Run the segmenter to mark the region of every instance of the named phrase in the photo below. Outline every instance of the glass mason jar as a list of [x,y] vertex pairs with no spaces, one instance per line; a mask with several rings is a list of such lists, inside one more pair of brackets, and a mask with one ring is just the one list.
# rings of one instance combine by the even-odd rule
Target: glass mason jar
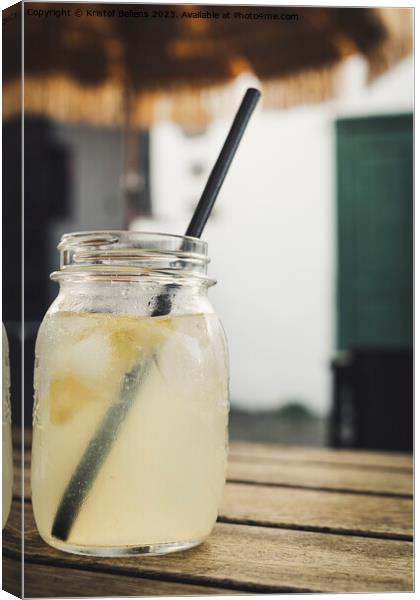
[[195,238],[160,234],[123,231],[67,233],[60,241],[61,269],[50,276],[60,284],[60,291],[41,324],[36,344],[31,485],[34,514],[40,535],[50,545],[69,552],[107,556],[148,553],[159,554],[190,548],[202,542],[210,533],[216,520],[225,479],[227,451],[228,391],[227,351],[223,330],[207,297],[207,289],[216,282],[207,277],[207,243]]
[[10,379],[9,346],[6,331],[4,325],[2,325],[2,528],[4,528],[7,522],[11,507],[13,487],[13,461],[12,446],[11,423],[10,390]]

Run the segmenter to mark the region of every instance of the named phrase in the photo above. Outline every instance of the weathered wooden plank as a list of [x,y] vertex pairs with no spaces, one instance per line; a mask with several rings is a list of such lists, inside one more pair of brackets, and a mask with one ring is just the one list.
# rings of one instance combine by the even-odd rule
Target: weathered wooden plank
[[240,457],[230,455],[228,469],[228,480],[240,482],[251,482],[263,484],[274,484],[288,486],[366,493],[411,496],[413,492],[412,474],[407,472],[391,471],[353,467],[349,466],[345,468],[338,464],[304,463],[289,461],[268,462],[264,460]]
[[[319,448],[315,447],[283,446],[276,444],[243,442],[230,442],[230,453],[235,456],[242,456],[272,460],[286,460],[310,462],[334,463],[335,464],[373,467],[408,470],[413,468],[413,458],[410,453],[396,452],[381,452],[368,450]],[[28,427],[24,433],[25,456],[29,458],[31,446],[31,431]],[[21,435],[19,429],[13,429],[13,435],[14,445],[21,446]]]
[[[37,534],[32,514],[27,504],[25,532],[25,551],[32,561],[60,567],[69,566],[97,571],[110,572],[148,578],[155,577],[163,581],[172,581],[255,592],[310,591],[340,592],[407,591],[412,590],[412,542],[377,539],[242,525],[217,524],[213,533],[207,541],[199,547],[186,552],[160,557],[121,557],[117,559],[102,559],[94,557],[81,557],[60,552],[46,545]],[[12,553],[17,541],[13,534],[17,530],[7,526],[4,533],[4,544],[7,552]]]
[[22,565],[21,560],[11,559],[3,553],[2,562],[2,589],[7,592],[17,597],[22,597]]
[[[300,487],[371,494],[411,497],[413,490],[412,472],[383,469],[372,467],[361,468],[349,465],[344,468],[340,464],[328,463],[283,461],[279,460],[273,461],[247,456],[239,456],[233,453],[229,456],[228,477],[231,481],[279,485],[291,487]],[[29,458],[25,462],[25,497],[30,498],[30,463]],[[20,462],[15,462],[14,494],[20,497]]]
[[[270,487],[228,483],[225,489],[224,498],[220,515],[224,519],[235,521],[248,521],[264,525],[277,525],[327,531],[343,532],[409,539],[413,532],[413,503],[411,499],[399,497],[391,498],[380,496],[347,493],[323,492],[307,489],[276,487]],[[30,488],[27,480],[25,498],[30,499]],[[15,489],[16,497],[20,496],[17,486]]]
[[24,570],[25,576],[25,597],[35,598],[56,597],[112,597],[124,595],[128,597],[151,596],[185,596],[230,594],[236,595],[240,592],[219,588],[193,585],[179,582],[161,581],[157,579],[149,579],[124,575],[112,574],[97,571],[51,566],[26,562]]
[[405,539],[412,539],[413,531],[413,500],[403,498],[392,498],[346,493],[322,492],[315,490],[275,487],[269,487],[228,483],[225,488],[224,496],[220,514],[221,519],[233,522],[240,522],[264,525],[352,534]]
[[[400,497],[388,497],[347,493],[326,492],[308,489],[258,486],[245,484],[228,483],[225,489],[223,502],[220,514],[221,518],[233,521],[247,521],[258,524],[315,529],[322,531],[346,532],[355,534],[410,539],[413,533],[413,503],[411,499]],[[30,498],[29,485],[26,485],[26,499]],[[21,495],[15,490],[17,499]]]
[[339,449],[285,446],[273,444],[241,442],[230,442],[230,454],[235,457],[240,457],[279,461],[317,462],[364,467],[373,467],[394,469],[411,470],[413,466],[413,459],[411,454],[399,452],[385,452]]

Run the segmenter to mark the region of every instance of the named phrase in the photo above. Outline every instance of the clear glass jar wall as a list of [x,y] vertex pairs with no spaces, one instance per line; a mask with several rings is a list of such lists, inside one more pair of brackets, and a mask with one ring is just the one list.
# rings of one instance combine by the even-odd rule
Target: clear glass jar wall
[[32,466],[32,500],[37,528],[46,542],[63,550],[85,554],[110,555],[141,553],[164,553],[197,545],[208,536],[215,522],[225,479],[227,446],[228,384],[227,350],[222,327],[207,298],[207,288],[215,282],[207,278],[206,244],[198,239],[167,235],[130,232],[93,232],[65,235],[60,243],[61,269],[51,276],[60,283],[60,291],[45,317],[38,334],[35,364]]

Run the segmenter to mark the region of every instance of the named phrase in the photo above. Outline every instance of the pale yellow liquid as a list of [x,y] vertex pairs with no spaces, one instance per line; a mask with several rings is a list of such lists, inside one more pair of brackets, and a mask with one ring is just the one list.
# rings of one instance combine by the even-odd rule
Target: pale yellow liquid
[[217,320],[212,314],[159,318],[61,312],[46,317],[39,333],[36,352],[34,425],[32,467],[32,499],[36,523],[41,536],[52,545],[57,545],[51,534],[52,524],[63,493],[87,446],[112,403],[119,401],[122,378],[139,362],[155,357],[141,383],[114,441],[110,452],[100,470],[73,525],[66,543],[73,548],[143,546],[201,540],[209,534],[215,522],[225,479],[228,404],[226,355],[223,335]]

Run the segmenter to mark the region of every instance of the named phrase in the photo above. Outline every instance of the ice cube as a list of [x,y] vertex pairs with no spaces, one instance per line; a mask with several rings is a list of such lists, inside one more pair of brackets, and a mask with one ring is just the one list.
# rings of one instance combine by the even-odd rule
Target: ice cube
[[94,384],[102,379],[110,369],[112,356],[111,351],[111,345],[109,339],[101,332],[96,331],[81,339],[73,337],[61,338],[61,342],[60,347],[55,349],[54,353],[50,355],[50,359],[49,364],[51,375],[67,374],[71,374],[87,384]]
[[112,352],[110,342],[108,338],[99,332],[92,334],[68,347],[66,349],[64,358],[66,362],[65,369],[81,380],[87,383],[95,383],[104,378],[111,368]]

